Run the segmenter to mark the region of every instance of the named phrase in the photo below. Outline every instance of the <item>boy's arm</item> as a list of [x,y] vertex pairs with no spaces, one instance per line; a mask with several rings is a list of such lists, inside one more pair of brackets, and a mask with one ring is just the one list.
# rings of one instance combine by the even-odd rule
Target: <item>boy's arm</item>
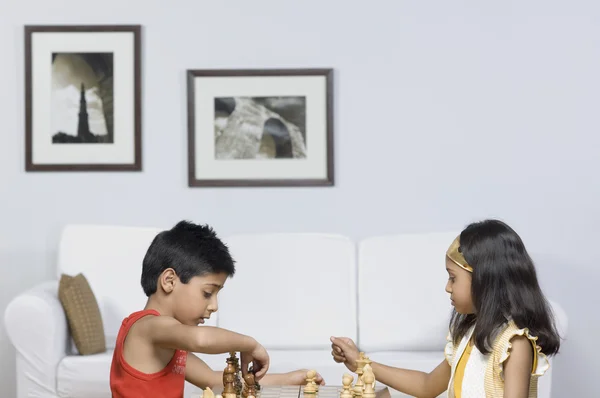
[[223,383],[222,376],[223,378],[223,372],[217,372],[213,370],[203,361],[191,352],[189,354],[188,352],[185,374],[186,381],[204,390],[207,386],[213,389],[218,386],[222,387]]
[[189,352],[195,352],[209,354],[218,354],[236,351],[241,353],[241,364],[243,376],[247,373],[248,364],[253,363],[257,380],[261,380],[269,369],[269,356],[265,349],[253,338],[221,328],[209,326],[192,326],[184,325],[173,318],[165,316],[156,316],[151,318],[139,325],[141,333],[151,344],[165,348],[183,350]]
[[[273,385],[277,386],[286,385],[305,385],[308,369],[300,369],[285,373],[274,374],[274,373],[267,374],[261,381],[261,385]],[[315,376],[315,383],[319,385],[325,385],[325,381],[321,375],[317,372]]]
[[259,345],[253,338],[224,329],[210,326],[192,326],[184,325],[172,318],[164,316],[157,316],[144,323],[144,327],[143,334],[154,344],[166,348],[209,354],[217,354],[226,353],[232,351],[251,352]]

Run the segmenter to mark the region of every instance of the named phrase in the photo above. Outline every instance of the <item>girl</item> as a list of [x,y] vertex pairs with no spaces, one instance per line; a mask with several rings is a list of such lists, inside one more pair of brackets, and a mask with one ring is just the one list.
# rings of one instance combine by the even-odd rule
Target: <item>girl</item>
[[[446,268],[449,278],[446,288],[454,308],[450,322],[450,331],[445,351],[445,359],[430,373],[396,368],[373,362],[371,366],[378,381],[408,395],[420,397],[436,397],[446,390],[449,398],[537,398],[537,380],[550,367],[546,355],[553,355],[559,352],[560,340],[549,305],[539,286],[534,265],[521,239],[514,230],[504,223],[496,220],[487,220],[469,225],[450,246],[446,254]],[[356,371],[356,360],[360,352],[349,338],[332,337],[332,356],[336,362],[345,364],[350,371]]]

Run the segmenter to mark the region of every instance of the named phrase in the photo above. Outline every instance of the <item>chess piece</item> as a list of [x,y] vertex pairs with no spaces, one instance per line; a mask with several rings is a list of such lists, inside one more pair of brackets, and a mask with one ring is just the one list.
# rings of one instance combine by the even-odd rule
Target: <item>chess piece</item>
[[317,394],[318,388],[316,382],[315,383],[316,371],[314,370],[310,370],[307,372],[306,379],[306,383],[303,390],[304,394],[308,394],[308,396],[313,396]]
[[351,384],[353,380],[353,376],[348,373],[345,373],[342,378],[342,390],[340,394],[340,398],[352,398]]
[[353,396],[357,398],[361,398],[363,392],[364,386],[363,377],[362,379],[363,373],[363,368],[365,364],[365,357],[363,352],[361,352],[359,358],[356,362],[357,362],[357,368],[355,372],[357,375],[357,380],[355,385],[353,389]]
[[375,390],[375,379],[374,374],[370,365],[366,365],[364,369],[363,377],[364,385],[364,390],[361,398],[375,398],[376,395]]
[[[367,373],[368,372],[372,374],[374,379],[374,375],[371,365],[370,367],[371,360],[368,364],[367,362],[363,368],[363,392],[364,392],[367,386],[367,384],[365,380],[365,377]],[[372,385],[373,391],[375,388],[375,380],[374,380]]]
[[210,388],[211,387],[207,387],[203,392],[202,398],[215,398],[215,394],[214,393]]
[[319,390],[319,385],[315,382],[317,373],[315,370],[310,370],[307,372],[305,390],[306,391],[308,387],[308,393],[317,393]]
[[238,358],[236,352],[230,352],[230,358],[232,359],[233,365],[235,369],[235,375],[234,388],[236,395],[236,397],[241,398],[242,396],[243,387],[242,378],[242,374]]
[[235,389],[235,379],[236,377],[235,372],[235,368],[233,359],[233,355],[229,357],[226,361],[227,365],[223,372],[223,381],[224,389],[222,394],[223,398],[238,398]]
[[256,393],[255,378],[253,373],[248,373],[244,378],[244,379],[246,383],[247,390],[246,394],[246,398],[257,398]]
[[[255,388],[257,392],[257,393],[261,390],[261,386],[260,385],[256,379],[255,377]],[[249,373],[252,373],[254,376],[256,372],[254,370],[254,365],[250,365]]]

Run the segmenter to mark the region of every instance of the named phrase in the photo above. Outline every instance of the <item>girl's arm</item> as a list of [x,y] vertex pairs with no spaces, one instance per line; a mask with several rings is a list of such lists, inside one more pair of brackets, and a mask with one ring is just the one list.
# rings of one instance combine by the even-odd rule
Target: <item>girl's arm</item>
[[511,340],[512,346],[508,359],[504,362],[504,397],[519,398],[527,398],[529,393],[529,386],[533,363],[533,349],[530,341],[524,336],[516,336]]
[[[391,367],[371,361],[371,366],[373,370],[376,380],[392,388],[408,395],[423,398],[431,397],[433,398],[438,396],[447,389],[451,374],[451,367],[445,359],[430,373]],[[350,371],[355,372],[359,355],[359,351],[355,344],[350,338],[344,337],[332,337],[332,355],[334,360],[339,363],[344,363]]]
[[394,389],[411,396],[427,398],[428,397],[437,397],[447,389],[451,373],[451,369],[447,361],[443,360],[432,372],[428,373],[418,371],[396,368],[373,362],[371,364],[376,380]]

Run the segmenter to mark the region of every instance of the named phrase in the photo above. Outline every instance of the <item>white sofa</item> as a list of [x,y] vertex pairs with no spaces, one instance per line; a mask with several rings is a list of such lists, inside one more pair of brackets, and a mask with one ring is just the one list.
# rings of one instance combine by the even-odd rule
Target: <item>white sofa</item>
[[[220,294],[219,310],[208,323],[254,336],[271,354],[271,372],[284,372],[300,368],[318,369],[328,384],[340,385],[346,367],[331,360],[329,336],[334,335],[350,336],[371,359],[391,365],[429,371],[442,361],[450,307],[445,288],[444,252],[457,232],[373,237],[356,243],[343,236],[318,234],[260,234],[223,237],[237,262],[236,274]],[[6,307],[5,320],[8,335],[16,349],[17,398],[33,397],[48,398],[107,398],[111,396],[109,388],[109,369],[116,336],[122,319],[130,313],[143,308],[146,298],[140,285],[141,262],[146,250],[159,229],[111,226],[71,225],[64,228],[58,252],[56,280],[49,281],[19,295]],[[61,273],[74,275],[81,272],[87,277],[100,305],[107,341],[108,352],[89,356],[78,355],[69,336],[66,318],[57,296],[58,279]],[[225,355],[200,355],[213,369],[222,370],[225,366]],[[540,380],[540,398],[550,398],[551,371]],[[553,304],[562,332],[566,336],[567,316],[557,304]],[[197,389],[186,384],[186,398]]]

